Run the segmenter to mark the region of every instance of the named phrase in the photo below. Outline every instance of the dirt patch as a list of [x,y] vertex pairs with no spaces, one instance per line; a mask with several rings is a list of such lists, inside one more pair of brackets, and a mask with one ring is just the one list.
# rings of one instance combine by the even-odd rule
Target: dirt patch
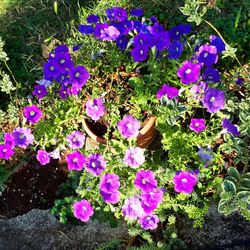
[[47,209],[53,206],[55,199],[59,198],[57,192],[60,185],[67,180],[67,173],[63,169],[63,167],[58,165],[58,161],[52,160],[50,164],[43,166],[38,163],[36,159],[33,159],[21,168],[18,172],[14,173],[6,183],[6,187],[0,198],[0,216],[9,218],[15,216],[24,214],[31,210],[35,208],[43,209]]

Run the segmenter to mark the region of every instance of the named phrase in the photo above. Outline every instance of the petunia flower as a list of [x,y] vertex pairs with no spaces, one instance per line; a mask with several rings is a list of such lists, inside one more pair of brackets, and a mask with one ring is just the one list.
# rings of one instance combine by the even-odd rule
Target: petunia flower
[[68,169],[70,170],[74,170],[81,171],[84,167],[85,163],[86,165],[87,160],[86,156],[82,155],[80,151],[74,151],[74,152],[67,155],[66,156],[66,161],[68,165]]
[[142,207],[140,199],[137,197],[133,196],[126,199],[125,198],[125,202],[122,208],[122,212],[124,216],[130,219],[136,219],[141,217],[145,215],[145,213]]
[[178,92],[179,92],[177,88],[167,85],[169,84],[165,84],[161,87],[162,88],[158,90],[157,95],[156,94],[157,99],[161,99],[162,97],[163,96],[165,95],[169,98],[167,99],[172,99],[178,96]]
[[30,128],[22,128],[18,127],[14,129],[12,133],[13,136],[15,141],[15,145],[25,149],[34,141],[34,137],[31,132]]
[[34,95],[38,97],[38,99],[40,99],[47,95],[48,93],[48,92],[45,86],[43,85],[36,85],[34,88],[34,89],[32,93]]
[[145,162],[144,151],[144,150],[139,147],[132,148],[134,147],[129,147],[126,151],[123,161],[125,164],[132,168],[137,168]]
[[100,119],[105,113],[106,109],[103,102],[102,98],[96,98],[91,100],[90,100],[86,102],[86,112],[87,116],[89,116],[92,120],[96,121]]
[[84,199],[84,200],[79,201],[74,203],[73,205],[73,209],[74,217],[81,220],[81,221],[85,222],[89,221],[90,217],[94,214],[94,211],[89,201]]
[[85,136],[80,132],[78,131],[74,131],[66,137],[66,141],[71,149],[79,149],[83,147],[85,140]]
[[24,115],[27,121],[27,122],[31,122],[33,124],[37,123],[42,117],[42,112],[39,108],[39,107],[35,105],[30,105],[32,106],[26,106],[24,109]]
[[124,138],[136,138],[139,133],[140,126],[140,122],[136,119],[129,115],[125,116],[124,116],[122,120],[118,122],[117,126],[119,131]]
[[38,150],[36,157],[36,158],[40,163],[41,165],[45,165],[49,163],[50,161],[50,157],[49,153],[43,150]]
[[217,63],[218,59],[217,51],[216,47],[211,45],[205,44],[199,48],[198,54],[198,58],[197,58],[199,63],[203,63],[205,66],[210,67],[214,64]]
[[0,158],[5,159],[3,160],[7,160],[14,155],[14,151],[13,150],[10,146],[11,145],[4,144],[0,144]]
[[196,185],[198,180],[198,176],[192,173],[185,171],[179,171],[181,172],[177,172],[173,179],[174,187],[175,191],[181,193],[190,194],[193,190],[194,186]]
[[218,90],[214,88],[210,88],[212,89],[208,89],[205,93],[205,95],[203,99],[203,106],[208,109],[206,110],[211,113],[215,113],[219,111],[220,109],[224,109],[225,105],[225,95],[223,91]]
[[226,132],[228,132],[235,136],[240,136],[240,133],[237,127],[230,122],[231,121],[225,118],[222,121],[222,127],[228,131]]
[[157,228],[157,225],[160,220],[159,219],[157,215],[151,214],[148,214],[138,220],[140,221],[138,221],[141,226],[142,229],[147,230],[153,230]]
[[141,170],[137,172],[136,177],[134,181],[134,183],[135,187],[139,189],[144,192],[149,192],[153,191],[153,189],[157,187],[157,180],[155,178],[154,172],[150,170]]
[[106,162],[103,156],[99,154],[90,154],[87,159],[86,168],[85,166],[86,170],[87,171],[94,175],[94,176],[98,176],[99,175],[105,170],[106,166]]
[[212,35],[209,37],[210,43],[210,44],[216,47],[217,49],[217,51],[220,55],[224,50],[225,52],[225,44],[221,38],[218,36]]
[[199,133],[204,130],[205,130],[206,126],[205,123],[205,119],[193,118],[192,118],[190,123],[189,128],[197,133]]

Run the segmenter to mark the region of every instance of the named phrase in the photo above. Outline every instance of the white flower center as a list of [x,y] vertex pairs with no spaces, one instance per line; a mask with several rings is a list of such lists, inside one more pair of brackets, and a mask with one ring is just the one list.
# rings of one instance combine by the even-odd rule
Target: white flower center
[[215,101],[215,97],[211,97],[210,100],[210,102],[214,102]]
[[20,134],[19,137],[20,139],[24,138],[24,134]]
[[4,148],[2,151],[4,153],[8,152],[6,151],[8,150]]
[[127,126],[127,128],[131,129],[132,128],[132,124],[128,123]]
[[140,50],[140,55],[143,55],[144,54],[143,50]]
[[182,179],[181,180],[182,183],[187,183],[189,181],[185,178],[184,178]]
[[188,69],[184,72],[187,74],[191,73],[191,69]]
[[39,93],[37,94],[41,94],[41,90],[36,91]]
[[205,59],[208,55],[207,51],[206,53],[203,54],[205,55],[203,55]]
[[146,185],[145,184],[148,182],[144,179],[142,179],[142,184]]
[[94,169],[96,167],[96,163],[94,162],[92,162],[91,165]]
[[79,77],[80,75],[79,71],[78,73],[77,71],[75,74],[75,77]]
[[79,160],[75,157],[74,159],[73,159],[74,164],[75,163]]
[[54,66],[50,66],[50,70],[53,71],[54,70]]
[[61,64],[65,63],[65,61],[66,60],[62,59],[60,61]]
[[32,116],[36,113],[33,111],[31,111],[30,114]]
[[78,140],[74,137],[72,141],[75,142]]
[[82,208],[82,209],[84,212],[88,210],[87,209],[84,205]]
[[198,127],[199,125],[199,123],[197,121],[195,124],[195,127]]

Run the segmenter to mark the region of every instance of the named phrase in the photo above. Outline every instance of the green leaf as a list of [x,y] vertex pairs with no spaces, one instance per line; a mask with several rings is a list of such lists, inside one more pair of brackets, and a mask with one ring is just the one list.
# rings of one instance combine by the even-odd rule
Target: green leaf
[[237,181],[234,177],[230,176],[226,176],[225,179],[226,180],[232,181],[234,184],[237,184]]
[[240,178],[239,172],[238,172],[236,168],[232,167],[229,167],[227,170],[228,175],[232,176],[233,177],[237,180],[241,179]]
[[54,1],[53,7],[54,5],[54,10],[55,14],[58,14],[58,2],[56,1]]
[[244,187],[245,188],[249,188],[250,190],[250,179],[246,178],[244,178],[240,180],[240,186]]
[[239,192],[236,196],[236,199],[238,199],[246,201],[249,203],[250,203],[250,192],[248,191],[243,191]]
[[240,8],[237,13],[237,15],[235,19],[235,23],[234,26],[236,30],[237,28],[240,20],[241,14],[242,6],[240,6]]
[[226,180],[222,183],[222,189],[226,192],[230,192],[234,194],[235,196],[236,194],[236,187],[235,185],[232,181]]

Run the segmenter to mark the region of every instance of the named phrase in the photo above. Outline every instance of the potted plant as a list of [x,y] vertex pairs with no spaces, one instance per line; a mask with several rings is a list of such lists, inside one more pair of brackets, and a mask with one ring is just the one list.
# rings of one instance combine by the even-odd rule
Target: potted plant
[[[209,197],[217,192],[223,179],[219,176],[226,170],[222,151],[216,149],[214,142],[223,134],[232,137],[240,137],[240,131],[230,120],[230,114],[227,110],[227,86],[221,84],[224,80],[216,67],[217,61],[221,59],[221,53],[226,49],[224,41],[218,36],[212,36],[201,44],[190,35],[191,25],[183,24],[170,28],[159,23],[156,17],[144,18],[143,9],[134,9],[129,12],[122,7],[112,7],[107,9],[105,15],[99,16],[93,14],[86,16],[86,21],[78,27],[79,32],[73,40],[69,40],[69,45],[60,45],[52,50],[48,59],[43,66],[44,78],[35,85],[32,98],[23,110],[24,119],[23,124],[4,137],[5,142],[1,146],[1,158],[8,160],[14,153],[13,146],[27,148],[31,143],[37,151],[37,159],[45,168],[51,157],[65,159],[69,172],[69,181],[73,188],[72,193],[62,201],[56,202],[53,212],[59,216],[62,223],[75,217],[85,223],[94,217],[103,220],[124,218],[130,226],[130,233],[135,236],[141,233],[144,238],[150,241],[151,237],[148,231],[157,229],[158,225],[175,224],[176,214],[184,213],[194,220],[194,226],[200,226],[209,206]],[[159,133],[160,147],[148,147],[156,135],[156,129]],[[93,146],[88,138],[94,139],[98,144]]]

